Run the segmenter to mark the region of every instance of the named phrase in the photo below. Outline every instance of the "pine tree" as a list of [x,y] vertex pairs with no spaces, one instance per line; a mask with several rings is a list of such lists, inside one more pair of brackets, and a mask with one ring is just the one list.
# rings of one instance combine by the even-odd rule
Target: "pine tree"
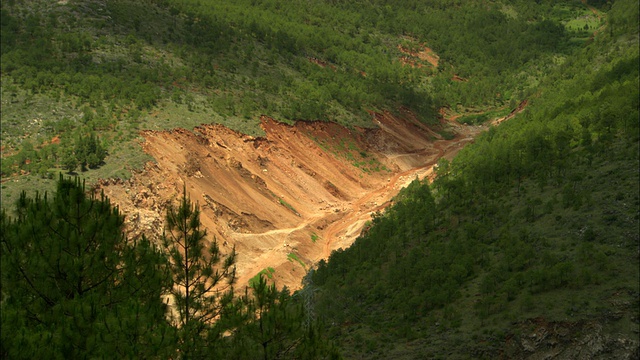
[[22,194],[17,204],[15,217],[10,217],[3,210],[0,225],[2,235],[0,251],[2,267],[1,280],[2,302],[1,358],[102,358],[109,357],[128,358],[140,356],[145,358],[166,357],[171,351],[171,328],[165,318],[166,307],[160,298],[170,284],[168,274],[162,271],[166,258],[146,240],[128,241],[122,232],[123,218],[104,195],[99,199],[86,196],[84,185],[77,180],[66,180],[61,177],[55,195],[51,198],[37,195],[33,200]]
[[237,329],[233,340],[232,353],[224,355],[231,358],[272,359],[335,359],[340,358],[338,351],[333,347],[332,343],[322,336],[322,326],[314,317],[311,307],[314,288],[310,282],[310,277],[307,277],[307,282],[301,291],[291,295],[286,287],[279,291],[274,284],[269,284],[265,276],[261,275],[258,281],[251,285],[251,294],[245,294],[242,300],[246,305],[245,316],[245,323]]
[[170,291],[174,301],[174,321],[179,329],[180,344],[179,349],[184,359],[197,358],[204,356],[225,331],[221,327],[225,322],[219,320],[226,315],[224,311],[230,308],[234,301],[233,286],[235,279],[235,250],[225,257],[221,254],[215,239],[206,247],[206,230],[202,230],[199,217],[200,213],[198,206],[192,204],[186,193],[185,189],[179,208],[170,207],[167,212],[166,223],[166,232],[163,237],[163,245],[170,257],[169,267],[174,283]]
[[70,173],[72,173],[77,167],[79,163],[79,162],[72,148],[64,148],[62,151],[61,159],[61,163],[62,167]]
[[74,152],[76,158],[81,167],[82,171],[86,171],[89,168],[95,168],[99,166],[106,156],[106,152],[96,135],[92,132],[88,134],[80,134],[76,140]]

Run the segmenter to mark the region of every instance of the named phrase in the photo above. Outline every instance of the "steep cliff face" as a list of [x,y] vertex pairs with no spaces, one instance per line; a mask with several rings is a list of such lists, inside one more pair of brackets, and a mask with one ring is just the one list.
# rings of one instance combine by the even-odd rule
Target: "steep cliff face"
[[448,124],[457,134],[453,140],[446,140],[408,114],[394,116],[388,113],[372,113],[377,129],[347,129],[334,123],[316,122],[299,122],[292,126],[280,123],[267,117],[260,119],[265,137],[252,137],[235,132],[219,125],[204,125],[191,131],[181,129],[165,132],[145,131],[143,148],[157,161],[126,182],[104,181],[97,186],[117,204],[126,216],[129,231],[136,234],[142,233],[158,238],[162,232],[166,207],[186,188],[190,197],[202,207],[201,219],[209,234],[209,239],[216,239],[224,253],[235,247],[238,253],[238,286],[245,286],[251,278],[263,269],[274,268],[273,277],[279,286],[300,287],[302,277],[314,262],[328,257],[332,250],[350,245],[373,213],[384,208],[400,188],[417,177],[426,177],[441,156],[451,157],[483,128]]

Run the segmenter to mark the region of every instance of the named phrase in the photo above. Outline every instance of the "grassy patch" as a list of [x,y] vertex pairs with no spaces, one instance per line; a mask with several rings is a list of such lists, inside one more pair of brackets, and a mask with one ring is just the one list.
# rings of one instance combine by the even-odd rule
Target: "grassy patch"
[[5,209],[10,209],[19,196],[22,191],[26,191],[27,195],[34,196],[36,192],[43,194],[45,191],[50,193],[55,190],[57,180],[60,174],[66,177],[71,176],[80,176],[86,183],[87,188],[96,183],[99,179],[118,178],[126,180],[130,178],[133,170],[141,170],[147,162],[153,161],[153,158],[145,153],[139,144],[141,140],[140,138],[121,142],[117,140],[110,148],[110,152],[103,165],[95,169],[90,169],[84,172],[78,170],[70,175],[67,171],[57,168],[52,168],[48,169],[49,179],[35,173],[28,173],[24,175],[15,175],[2,178],[2,201],[1,206]]
[[472,125],[479,125],[491,120],[506,116],[510,113],[511,109],[496,109],[494,110],[489,110],[479,113],[472,114],[460,116],[456,121],[461,124]]
[[63,127],[60,123],[64,120],[72,127],[82,119],[83,112],[74,106],[76,99],[69,97],[62,99],[56,99],[52,94],[33,94],[14,83],[11,79],[3,77],[1,87],[2,106],[0,108],[1,134],[0,139],[5,150],[9,152],[19,149],[23,141],[28,140],[36,146],[50,140],[56,135],[60,135]]
[[228,114],[213,107],[211,102],[201,95],[192,96],[191,105],[168,100],[164,101],[159,108],[146,115],[142,118],[141,128],[152,130],[168,130],[176,128],[183,128],[189,130],[193,130],[193,128],[204,124],[221,124],[235,131],[253,136],[264,136],[264,131],[259,127],[260,121],[258,116],[251,116],[248,118],[232,114]]
[[459,117],[456,121],[461,124],[472,125],[477,125],[482,124],[488,120],[489,116],[486,114],[473,114],[475,115],[470,115]]
[[294,207],[281,198],[278,198],[279,203],[284,206],[295,214],[295,215],[300,216],[300,215]]
[[450,130],[443,129],[438,132],[438,134],[440,134],[444,140],[451,140],[455,138],[455,132],[454,132]]
[[44,193],[53,194],[56,188],[56,182],[58,178],[58,173],[51,179],[44,179],[39,176],[33,175],[28,175],[3,179],[0,202],[2,209],[6,210],[9,215],[13,215],[14,206],[22,191],[26,191],[27,196],[34,198],[36,193],[43,195]]
[[581,43],[589,39],[602,25],[601,20],[593,13],[588,9],[575,9],[572,13],[572,17],[563,21],[562,22],[566,30],[571,33],[571,40],[575,43]]
[[338,142],[332,143],[328,141],[319,139],[313,136],[309,136],[321,149],[334,155],[335,157],[344,159],[350,162],[352,166],[356,167],[366,173],[378,172],[383,171],[390,172],[392,171],[364,150],[360,148],[354,140],[349,138],[343,138]]
[[294,261],[298,262],[302,267],[306,269],[306,264],[298,258],[298,256],[294,253],[292,252],[287,255],[288,260],[293,262]]
[[576,17],[565,22],[564,25],[567,30],[578,33],[585,32],[591,33],[600,27],[601,23],[599,19],[589,10],[585,10]]
[[319,235],[317,233],[313,232],[311,235],[311,239],[313,243],[316,243],[319,238]]
[[258,283],[260,279],[263,275],[267,277],[267,279],[272,279],[275,272],[275,270],[271,267],[269,267],[262,270],[252,278],[249,281],[249,286],[253,286]]

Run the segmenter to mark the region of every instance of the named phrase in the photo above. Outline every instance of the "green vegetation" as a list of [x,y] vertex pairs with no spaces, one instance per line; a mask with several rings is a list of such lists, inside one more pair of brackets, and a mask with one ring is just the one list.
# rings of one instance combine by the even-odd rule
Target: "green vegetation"
[[290,204],[281,198],[278,198],[279,203],[284,206],[295,214],[295,215],[300,216],[300,215],[294,207]]
[[292,296],[286,288],[281,291],[276,290],[275,284],[269,285],[266,279],[261,276],[258,282],[252,287],[253,295],[249,298],[245,297],[241,298],[247,305],[245,315],[247,325],[234,329],[235,333],[231,338],[229,349],[216,358],[255,359],[279,359],[283,358],[300,359],[341,359],[340,353],[327,341],[313,316],[313,309],[310,305],[310,301],[305,301],[311,296],[306,292],[297,293]]
[[235,281],[235,248],[223,259],[215,238],[205,250],[206,230],[200,230],[199,210],[187,197],[185,187],[179,208],[170,207],[167,211],[166,232],[163,237],[162,246],[169,256],[168,269],[174,285],[168,291],[174,300],[173,310],[177,313],[176,326],[180,353],[186,358],[203,358],[207,356],[207,345],[206,337],[221,336],[216,325],[210,328],[215,319],[227,316],[223,313],[231,308],[234,301],[232,285]]
[[347,160],[355,167],[360,169],[366,173],[385,171],[390,172],[388,168],[382,164],[359,146],[354,139],[348,138],[340,138],[338,143],[334,138],[330,141],[313,137],[310,137],[317,143],[320,148],[333,154],[337,157]]
[[[10,216],[3,209],[0,220],[0,261],[2,268],[0,279],[1,340],[0,357],[16,359],[51,358],[234,358],[249,359],[290,357],[304,359],[339,358],[339,354],[324,337],[312,311],[300,297],[294,297],[285,289],[279,291],[260,274],[258,280],[237,297],[233,290],[235,251],[223,257],[214,241],[205,249],[206,231],[200,230],[199,210],[185,195],[177,208],[168,208],[167,227],[162,250],[144,238],[128,239],[123,232],[124,219],[105,197],[87,196],[85,186],[78,181],[60,177],[55,194],[30,198],[23,193]],[[274,272],[269,267],[267,275]]]
[[255,285],[259,284],[260,280],[263,276],[264,275],[268,279],[272,279],[275,272],[275,270],[271,267],[269,267],[262,270],[255,276],[249,280],[249,285],[250,287],[254,287]]
[[497,119],[508,115],[513,109],[499,109],[495,110],[484,111],[480,113],[461,116],[455,120],[460,124],[475,125],[479,125],[491,120]]
[[[583,43],[570,40],[578,32],[572,22],[588,12],[584,5],[572,0],[562,4],[562,12],[548,0],[535,7],[522,0],[509,5],[471,1],[449,6],[447,1],[372,2],[366,1],[333,2],[297,0],[239,1],[118,0],[100,4],[94,1],[52,2],[38,0],[27,2],[5,1],[0,9],[2,40],[2,122],[3,164],[0,176],[5,178],[25,173],[51,179],[48,188],[54,188],[56,171],[72,168],[78,134],[94,134],[106,151],[97,168],[82,158],[77,163],[87,179],[128,176],[148,160],[137,145],[138,130],[183,127],[190,129],[202,123],[217,122],[244,133],[260,135],[259,116],[265,114],[286,122],[297,120],[327,120],[350,126],[372,127],[368,111],[410,109],[423,121],[437,126],[438,107],[495,107],[523,100],[546,72],[570,54],[571,49]],[[408,56],[400,48],[418,51],[426,44],[440,56],[438,67],[403,65],[400,59]],[[365,171],[381,171],[380,165],[354,158],[354,163]],[[469,81],[452,81],[454,73]]]
[[501,355],[508,341],[521,332],[521,325],[534,318],[573,324],[595,322],[624,338],[637,339],[638,326],[639,260],[637,254],[639,243],[639,115],[637,11],[623,14],[621,10],[632,2],[618,1],[611,7],[610,24],[627,24],[627,29],[602,35],[570,57],[557,70],[540,80],[539,95],[531,98],[524,113],[479,137],[452,161],[440,160],[433,185],[415,181],[397,196],[394,206],[373,220],[371,227],[348,249],[335,251],[327,262],[321,261],[313,275],[313,283],[319,289],[315,309],[332,325],[326,329],[349,358],[413,358],[417,356],[457,358],[475,357],[492,358]]
[[287,255],[288,260],[293,262],[294,261],[298,262],[302,267],[306,269],[306,264],[301,260],[299,258],[295,253],[292,252]]
[[139,352],[151,357],[167,357],[167,345],[172,341],[172,330],[164,319],[167,308],[160,297],[170,284],[159,268],[164,265],[164,257],[145,238],[129,242],[122,234],[123,218],[104,197],[97,199],[85,196],[85,188],[77,181],[60,179],[55,195],[30,198],[23,194],[16,203],[15,216],[10,218],[3,210],[1,225],[2,238],[0,251],[2,270],[1,275],[2,345],[0,352],[3,358],[23,359],[45,357],[76,358],[114,356],[124,358],[134,356]]
[[[2,184],[1,295],[2,335],[1,358],[188,358],[326,358],[339,356],[322,332],[326,331],[346,356],[354,358],[479,357],[509,356],[501,350],[533,318],[569,323],[596,321],[625,340],[638,338],[638,230],[640,198],[638,191],[638,7],[635,1],[520,0],[460,1],[178,0],[48,1],[2,1],[0,16]],[[274,269],[262,270],[242,295],[233,291],[233,253],[223,257],[214,241],[205,249],[205,232],[199,229],[198,211],[185,196],[180,206],[169,211],[170,224],[163,252],[144,239],[126,239],[122,234],[122,216],[103,198],[88,197],[78,180],[54,180],[63,172],[80,171],[89,183],[99,178],[125,177],[151,159],[140,150],[139,130],[159,130],[217,122],[244,133],[259,135],[259,116],[265,114],[289,123],[298,120],[333,121],[349,127],[372,127],[369,111],[408,109],[447,139],[455,134],[439,125],[437,110],[444,106],[463,116],[459,122],[477,124],[501,115],[526,98],[530,102],[524,113],[481,136],[452,161],[440,161],[433,185],[414,181],[350,248],[334,252],[328,262],[321,262],[297,297],[266,283]],[[333,151],[365,171],[384,170],[346,138]],[[428,45],[440,58],[435,67],[414,55]],[[287,258],[307,266],[292,252]],[[296,213],[292,206],[278,197],[280,203]]]
[[316,243],[319,238],[319,236],[315,232],[311,234],[311,239],[313,243]]

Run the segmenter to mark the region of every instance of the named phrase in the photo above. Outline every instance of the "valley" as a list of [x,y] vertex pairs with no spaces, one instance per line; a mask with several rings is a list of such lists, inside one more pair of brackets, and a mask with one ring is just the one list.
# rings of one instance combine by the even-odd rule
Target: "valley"
[[0,161],[1,358],[290,359],[592,359],[634,359],[639,357],[639,170],[638,5],[630,0],[535,1],[431,1],[133,0],[5,1],[1,5]]
[[378,128],[346,128],[338,124],[323,122],[297,122],[292,127],[265,116],[260,120],[265,137],[254,137],[238,133],[220,125],[201,125],[192,132],[182,129],[167,131],[144,131],[143,149],[156,160],[127,181],[103,180],[94,189],[104,192],[125,216],[128,231],[133,235],[145,234],[157,240],[162,234],[167,205],[178,199],[185,187],[191,199],[202,207],[201,220],[209,235],[208,240],[216,239],[223,253],[229,253],[234,246],[237,252],[237,288],[242,289],[262,270],[272,268],[276,286],[300,289],[303,275],[320,259],[327,259],[333,250],[350,246],[373,215],[391,204],[398,191],[415,179],[429,176],[438,160],[443,157],[450,159],[486,127],[461,125],[453,121],[443,120],[443,125],[456,135],[448,141],[407,112],[395,116],[389,113],[372,113],[372,120]]

